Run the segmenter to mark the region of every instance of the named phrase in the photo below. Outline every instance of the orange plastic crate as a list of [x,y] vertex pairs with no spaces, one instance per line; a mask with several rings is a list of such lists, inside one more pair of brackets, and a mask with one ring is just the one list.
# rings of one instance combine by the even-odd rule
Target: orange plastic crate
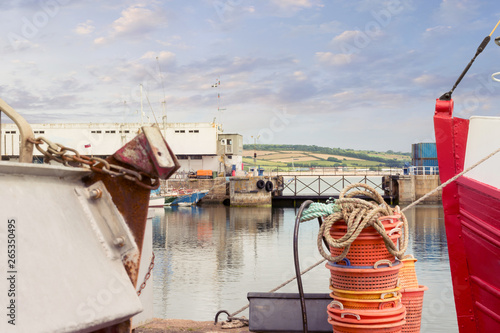
[[368,309],[344,309],[341,303],[334,301],[327,307],[327,314],[334,320],[345,323],[356,324],[372,324],[393,323],[398,322],[405,318],[406,309],[401,303],[395,307],[391,308],[378,309],[374,310]]
[[402,302],[405,306],[407,310],[406,318],[407,322],[403,327],[403,332],[420,332],[424,292],[429,288],[425,286],[421,285],[417,288],[407,288],[402,290]]
[[326,266],[331,272],[331,286],[335,289],[359,291],[387,290],[396,288],[398,284],[399,271],[402,266],[402,262],[397,262],[396,264],[390,267],[382,267],[376,266],[373,268],[357,268],[350,266],[352,268],[336,265],[332,266],[327,262]]
[[403,266],[400,272],[400,286],[403,288],[419,288],[418,280],[416,275],[415,266],[415,262],[418,260],[411,255],[406,255],[401,261],[403,262]]
[[376,325],[350,324],[339,322],[329,317],[328,322],[332,325],[334,333],[377,333],[381,332],[388,333],[398,333],[402,332],[402,328],[406,321],[404,319],[398,322],[394,323],[387,323]]
[[330,296],[332,299],[341,303],[345,309],[371,310],[389,309],[398,307],[401,304],[402,294],[398,293],[396,297],[393,297],[381,299],[356,299],[339,297],[331,293]]
[[[358,238],[352,242],[346,257],[352,266],[373,266],[378,260],[388,260],[394,263],[396,259],[387,249],[384,240],[378,233],[376,236],[358,236]],[[339,256],[343,252],[344,248],[340,248],[330,247],[330,252],[333,257]],[[399,237],[401,236],[398,232],[390,236],[390,238],[396,246]],[[334,233],[331,237],[338,239],[342,236]]]

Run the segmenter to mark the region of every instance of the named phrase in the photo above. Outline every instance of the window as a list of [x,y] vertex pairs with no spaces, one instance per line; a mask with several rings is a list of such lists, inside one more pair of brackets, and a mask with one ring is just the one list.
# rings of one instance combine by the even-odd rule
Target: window
[[194,130],[194,133],[199,133],[199,130]]
[[227,139],[227,145],[231,145],[232,143],[232,139]]
[[181,160],[185,160],[188,159],[188,156],[184,155],[177,155],[177,159]]
[[117,133],[115,132],[117,131],[114,130],[110,131],[110,133]]
[[194,133],[194,130],[189,130],[189,133]]
[[202,158],[202,156],[200,155],[192,155],[190,156],[191,160],[201,160]]
[[180,130],[180,133],[185,133],[185,130]]

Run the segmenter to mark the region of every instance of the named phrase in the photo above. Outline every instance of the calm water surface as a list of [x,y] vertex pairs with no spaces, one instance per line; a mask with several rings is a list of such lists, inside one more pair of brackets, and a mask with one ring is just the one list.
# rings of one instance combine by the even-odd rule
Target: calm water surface
[[[181,208],[173,207],[156,210],[153,222],[155,265],[153,272],[155,297],[154,301],[155,317],[200,320],[213,320],[216,312],[224,308],[231,313],[248,304],[246,296],[248,292],[266,292],[274,288],[294,275],[292,243],[296,210],[292,208],[254,208],[215,206]],[[442,206],[420,206],[405,212],[410,224],[410,242],[408,252],[418,258],[416,269],[419,283],[430,288],[425,294],[421,332],[458,332],[452,290]],[[301,269],[308,267],[322,259],[316,247],[318,224],[316,220],[301,224],[299,238]],[[305,293],[329,293],[328,283],[329,272],[322,264],[302,276]],[[297,284],[293,282],[278,291],[297,293]],[[248,317],[248,309],[239,315]]]

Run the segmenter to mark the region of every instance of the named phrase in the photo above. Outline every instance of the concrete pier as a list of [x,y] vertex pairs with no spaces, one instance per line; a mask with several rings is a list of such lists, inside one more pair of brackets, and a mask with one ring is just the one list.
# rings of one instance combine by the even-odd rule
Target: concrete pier
[[[384,180],[385,191],[396,197],[399,204],[409,204],[419,199],[429,192],[435,189],[441,184],[440,182],[439,175],[398,175],[396,176],[387,176]],[[424,203],[433,204],[441,202],[441,190],[440,190],[422,202]]]
[[272,192],[276,187],[275,185],[269,177],[230,177],[230,206],[272,206]]

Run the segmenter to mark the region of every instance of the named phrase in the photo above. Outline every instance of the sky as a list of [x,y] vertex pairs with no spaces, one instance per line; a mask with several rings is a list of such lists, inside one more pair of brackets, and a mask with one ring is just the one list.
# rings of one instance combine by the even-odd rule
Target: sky
[[[304,144],[349,149],[410,152],[412,143],[434,142],[432,117],[436,98],[450,90],[481,42],[493,29],[500,18],[500,3],[496,0],[451,0],[429,1],[405,0],[368,0],[354,1],[326,0],[195,0],[191,1],[115,0],[7,0],[0,3],[1,40],[0,97],[31,123],[161,122],[164,116],[168,122],[220,122],[225,133],[242,133],[245,143],[276,144]],[[496,107],[500,102],[500,82],[492,81],[491,74],[500,71],[500,48],[492,40],[453,94],[456,116],[499,115]],[[491,37],[500,36],[500,29]]]

